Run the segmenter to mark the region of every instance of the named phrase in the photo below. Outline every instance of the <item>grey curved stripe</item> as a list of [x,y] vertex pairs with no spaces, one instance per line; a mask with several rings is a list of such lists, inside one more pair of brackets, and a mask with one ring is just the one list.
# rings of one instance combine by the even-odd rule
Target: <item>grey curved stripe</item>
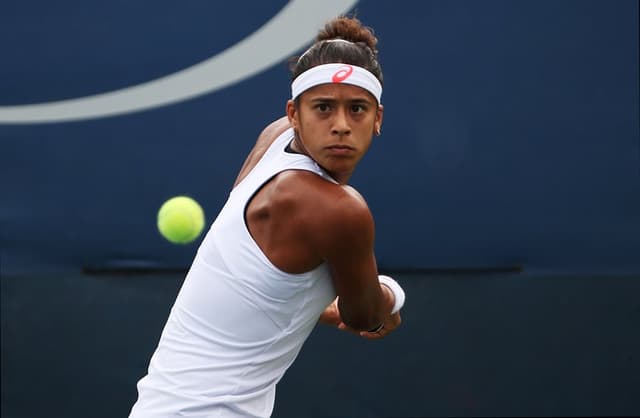
[[74,121],[112,116],[146,110],[187,100],[212,92],[252,76],[282,61],[309,43],[323,24],[328,20],[351,9],[358,0],[292,0],[276,15],[255,32],[231,47],[208,59],[178,72],[138,85],[95,95],[59,101],[17,106],[0,106],[0,123],[11,124],[26,124]]

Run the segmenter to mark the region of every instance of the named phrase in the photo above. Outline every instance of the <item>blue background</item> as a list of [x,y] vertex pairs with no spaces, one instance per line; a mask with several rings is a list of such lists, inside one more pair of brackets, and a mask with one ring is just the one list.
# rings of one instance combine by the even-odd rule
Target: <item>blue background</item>
[[[383,131],[351,181],[369,203],[376,220],[379,269],[398,275],[409,294],[404,327],[392,339],[371,345],[320,327],[280,387],[275,416],[426,416],[639,414],[640,242],[640,147],[638,70],[638,2],[633,0],[482,1],[462,0],[376,2],[364,0],[356,4],[357,17],[376,30],[385,78]],[[186,246],[173,246],[157,234],[155,212],[171,196],[188,194],[203,204],[209,225],[222,206],[241,164],[263,126],[282,115],[289,92],[289,74],[284,61],[255,76],[216,92],[173,105],[127,115],[76,122],[0,126],[0,272],[2,288],[2,416],[11,417],[72,416],[124,416],[135,398],[135,382],[143,374],[175,294],[200,240]],[[63,1],[52,3],[35,0],[0,4],[0,107],[67,99],[136,85],[180,70],[207,59],[251,34],[281,9],[287,2],[111,2]]]

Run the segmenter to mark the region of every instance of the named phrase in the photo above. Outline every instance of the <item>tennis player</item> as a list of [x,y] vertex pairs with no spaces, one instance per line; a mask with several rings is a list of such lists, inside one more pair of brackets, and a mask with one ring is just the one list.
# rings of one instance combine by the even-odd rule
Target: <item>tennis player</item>
[[328,22],[318,35],[314,44],[292,64],[291,98],[286,105],[286,116],[266,127],[244,163],[227,202],[203,240],[175,302],[145,375],[138,383],[138,398],[131,411],[130,418],[173,417],[270,417],[274,406],[275,388],[318,321],[369,339],[384,338],[401,324],[400,312],[406,296],[396,280],[378,274],[374,252],[374,220],[362,195],[346,184],[382,126],[382,71],[377,58],[377,40],[372,31],[355,18],[340,17]]

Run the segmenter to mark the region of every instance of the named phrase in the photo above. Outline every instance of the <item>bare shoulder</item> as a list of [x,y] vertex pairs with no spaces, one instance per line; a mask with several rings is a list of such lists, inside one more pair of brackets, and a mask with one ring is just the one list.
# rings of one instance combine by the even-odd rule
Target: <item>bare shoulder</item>
[[365,200],[359,192],[350,186],[332,183],[312,172],[300,170],[290,170],[277,176],[274,182],[274,195],[279,197],[277,205],[295,221],[317,244],[321,248],[335,247],[336,243],[346,243],[354,239],[368,241],[373,239],[373,218]]
[[342,185],[331,182],[310,171],[304,170],[288,170],[279,174],[273,181],[274,187],[278,189],[278,194],[286,201],[293,200],[304,209],[304,207],[322,209],[324,213],[318,215],[325,220],[329,218],[338,218],[356,216],[370,212],[368,206],[362,195],[355,189],[348,185]]
[[257,163],[275,139],[290,127],[290,124],[287,117],[283,117],[266,126],[258,137],[256,143],[244,162],[242,167],[234,183],[234,188],[246,176]]
[[266,141],[268,147],[280,134],[290,127],[290,124],[286,116],[278,119],[266,126],[260,134],[257,141],[257,146]]

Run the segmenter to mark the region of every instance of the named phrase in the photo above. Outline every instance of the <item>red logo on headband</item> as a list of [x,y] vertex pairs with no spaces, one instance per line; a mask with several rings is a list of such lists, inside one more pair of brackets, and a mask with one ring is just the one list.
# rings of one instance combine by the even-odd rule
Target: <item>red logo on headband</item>
[[343,82],[345,80],[353,73],[353,67],[349,65],[345,65],[332,76],[332,82],[337,83]]

